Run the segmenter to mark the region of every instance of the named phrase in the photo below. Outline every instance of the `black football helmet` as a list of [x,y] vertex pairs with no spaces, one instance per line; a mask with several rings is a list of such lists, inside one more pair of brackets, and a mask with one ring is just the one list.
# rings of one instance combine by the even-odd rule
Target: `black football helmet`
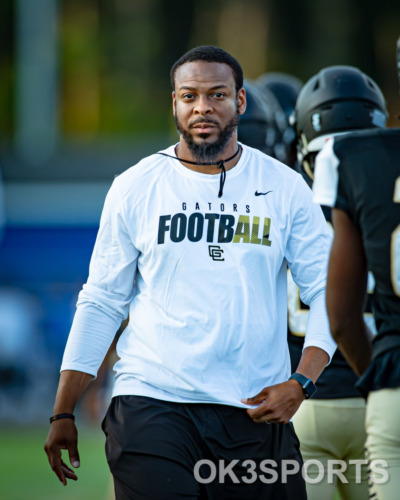
[[298,95],[303,85],[302,81],[293,75],[279,72],[267,72],[256,79],[255,84],[262,89],[266,89],[274,94],[287,117],[289,118],[294,109]]
[[296,147],[296,134],[294,129],[290,123],[290,118],[293,113],[298,95],[304,83],[295,76],[285,73],[279,72],[266,72],[255,80],[255,84],[264,92],[268,93],[272,93],[280,104],[280,109],[276,115],[276,119],[277,125],[280,130],[281,139],[281,144],[284,149],[284,157],[283,161],[290,166],[294,167],[297,158]]
[[252,82],[245,79],[244,86],[246,93],[247,105],[245,113],[239,117],[238,134],[238,140],[249,146],[260,150],[265,153],[282,161],[277,155],[277,148],[280,138],[275,119],[276,111],[281,108],[275,98],[271,93],[268,97]]
[[323,69],[305,84],[298,95],[294,112],[291,121],[295,128],[297,139],[298,160],[308,175],[313,179],[313,166],[310,160],[317,152],[321,150],[327,138],[343,133],[355,130],[376,127],[384,127],[387,119],[387,112],[385,99],[378,85],[369,77],[357,68],[350,66],[332,66]]

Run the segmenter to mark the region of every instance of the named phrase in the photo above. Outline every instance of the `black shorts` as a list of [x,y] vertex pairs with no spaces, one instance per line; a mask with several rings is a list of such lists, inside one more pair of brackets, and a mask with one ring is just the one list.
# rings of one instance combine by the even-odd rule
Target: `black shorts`
[[301,473],[302,461],[297,437],[291,424],[258,424],[253,422],[244,409],[216,404],[174,403],[141,396],[121,396],[113,398],[102,425],[106,438],[106,455],[114,481],[116,500],[222,500],[247,499],[290,500],[306,500],[305,483]]

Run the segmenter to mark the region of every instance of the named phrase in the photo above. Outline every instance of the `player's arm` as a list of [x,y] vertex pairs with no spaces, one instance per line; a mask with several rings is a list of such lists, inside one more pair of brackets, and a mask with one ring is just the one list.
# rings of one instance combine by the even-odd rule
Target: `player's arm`
[[[123,320],[128,316],[130,303],[134,294],[134,283],[139,252],[134,246],[125,221],[120,185],[120,178],[116,178],[107,195],[100,221],[100,225],[91,259],[89,276],[78,297],[77,308],[64,353],[59,384],[54,407],[54,414],[65,413],[72,413],[81,395],[98,371]],[[61,482],[65,485],[67,479],[77,480],[75,473],[62,461],[61,450],[67,448],[72,467],[79,458],[77,447],[77,431],[73,420],[68,417],[52,422],[46,442],[45,449],[51,466]]]
[[[63,485],[67,485],[67,479],[78,480],[74,471],[63,462],[61,454],[63,449],[68,450],[70,464],[75,468],[79,467],[80,460],[77,445],[77,430],[73,419],[67,418],[52,421],[44,447],[51,467]],[[84,391],[94,377],[86,373],[70,370],[66,370],[61,372],[53,411],[53,415],[65,413],[73,414],[76,404]]]
[[329,260],[326,299],[331,332],[341,351],[357,375],[361,375],[366,369],[370,362],[372,354],[372,335],[369,331],[363,318],[367,284],[367,266],[361,233],[345,211],[334,209],[332,213],[334,229],[334,237]]

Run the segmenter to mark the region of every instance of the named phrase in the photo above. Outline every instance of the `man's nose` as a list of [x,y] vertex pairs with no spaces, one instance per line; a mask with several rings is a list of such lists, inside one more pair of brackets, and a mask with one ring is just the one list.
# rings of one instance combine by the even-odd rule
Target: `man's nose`
[[199,96],[199,98],[196,103],[196,105],[194,109],[195,114],[206,115],[213,113],[213,109],[207,96]]

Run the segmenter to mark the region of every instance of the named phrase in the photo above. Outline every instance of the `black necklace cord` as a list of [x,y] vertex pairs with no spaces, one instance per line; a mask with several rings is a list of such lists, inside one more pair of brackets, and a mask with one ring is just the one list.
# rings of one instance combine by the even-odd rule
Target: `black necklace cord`
[[223,194],[223,188],[225,183],[226,177],[226,171],[224,163],[224,161],[220,161],[218,165],[218,168],[221,169],[220,180],[220,186],[218,196],[218,198],[221,198]]
[[158,154],[172,158],[182,162],[194,165],[206,166],[217,165],[218,168],[221,169],[220,180],[220,185],[219,190],[218,197],[221,198],[223,194],[223,189],[225,182],[226,178],[226,174],[225,163],[235,158],[239,153],[241,149],[240,145],[238,145],[238,148],[234,155],[224,160],[220,160],[217,162],[195,162],[183,159],[176,156],[173,156],[166,153],[160,152]]

